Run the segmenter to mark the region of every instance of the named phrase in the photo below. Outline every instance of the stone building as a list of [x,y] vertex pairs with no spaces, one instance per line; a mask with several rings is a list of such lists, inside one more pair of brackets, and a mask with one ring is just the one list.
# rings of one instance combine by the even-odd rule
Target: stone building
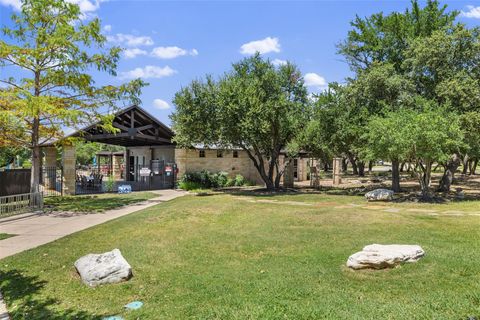
[[[112,165],[111,172],[116,177],[122,177],[123,182],[134,182],[141,181],[143,176],[142,171],[161,175],[165,169],[174,166],[178,169],[178,177],[188,172],[195,172],[206,170],[213,172],[227,172],[232,178],[239,174],[261,186],[263,182],[253,163],[244,150],[235,149],[225,150],[197,146],[187,149],[177,148],[173,140],[174,134],[172,130],[139,106],[132,106],[117,112],[112,124],[120,131],[116,133],[104,132],[100,123],[96,123],[72,134],[71,137],[81,137],[86,140],[121,146],[125,147],[124,156],[119,155],[112,157]],[[74,193],[75,188],[74,184],[79,178],[75,168],[75,149],[67,146],[63,148],[64,152],[62,159],[66,193]],[[304,155],[293,160],[288,172],[285,176],[285,182],[292,186],[293,181],[303,181],[308,179],[308,158]],[[44,145],[47,164],[53,161],[48,157],[55,144]],[[161,172],[157,172],[157,164],[161,164]],[[284,161],[284,155],[280,155],[280,161]],[[118,172],[120,167],[123,171],[120,175]]]

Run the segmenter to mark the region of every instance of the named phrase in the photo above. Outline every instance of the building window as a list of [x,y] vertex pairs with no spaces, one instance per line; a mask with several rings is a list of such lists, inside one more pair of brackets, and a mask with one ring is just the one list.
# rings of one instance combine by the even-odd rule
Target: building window
[[222,158],[223,156],[223,152],[221,150],[217,150],[217,158]]
[[205,158],[205,150],[200,150],[199,153],[199,157],[201,158]]
[[233,158],[238,158],[238,151],[234,150],[233,153]]

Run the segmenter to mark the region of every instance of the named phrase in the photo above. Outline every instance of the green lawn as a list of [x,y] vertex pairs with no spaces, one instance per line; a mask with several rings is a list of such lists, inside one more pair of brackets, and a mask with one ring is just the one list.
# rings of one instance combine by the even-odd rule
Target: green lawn
[[4,233],[0,233],[0,240],[3,240],[14,236],[16,235]]
[[45,198],[45,205],[47,206],[47,210],[77,212],[86,212],[91,213],[100,212],[143,201],[159,196],[160,195],[150,192],[134,192],[127,194],[120,194],[108,193],[95,195],[52,197]]
[[[432,205],[414,204],[366,204],[361,197],[326,195],[286,195],[271,197],[248,197],[225,195],[186,196],[104,224],[0,261],[0,288],[14,319],[99,319],[106,315],[120,314],[126,319],[459,319],[480,314],[480,208],[478,202],[470,202]],[[74,261],[86,253],[108,251],[118,247],[134,269],[134,277],[126,283],[89,288],[81,283],[73,266]],[[348,256],[370,243],[393,243],[420,244],[428,254],[417,263],[380,271],[351,271],[344,266]],[[122,305],[139,299],[145,303],[141,310],[125,312]],[[390,207],[398,208],[399,212],[383,212]]]

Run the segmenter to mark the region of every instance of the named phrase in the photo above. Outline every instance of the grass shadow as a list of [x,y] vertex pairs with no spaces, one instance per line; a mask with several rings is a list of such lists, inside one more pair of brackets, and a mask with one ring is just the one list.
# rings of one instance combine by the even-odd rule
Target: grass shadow
[[85,196],[67,196],[46,198],[45,204],[47,207],[47,211],[59,211],[83,213],[100,212],[134,204],[143,201],[150,199],[155,196],[148,193],[141,193],[137,194],[122,195],[114,194],[93,195]]
[[5,301],[9,303],[10,308],[9,312],[11,320],[21,319],[38,320],[42,319],[55,320],[73,319],[84,320],[99,320],[105,317],[84,311],[80,311],[72,309],[56,310],[55,306],[59,304],[58,300],[51,298],[39,298],[39,292],[43,289],[47,282],[45,280],[41,280],[36,276],[26,276],[26,270],[12,270],[4,271],[0,270],[0,290]]

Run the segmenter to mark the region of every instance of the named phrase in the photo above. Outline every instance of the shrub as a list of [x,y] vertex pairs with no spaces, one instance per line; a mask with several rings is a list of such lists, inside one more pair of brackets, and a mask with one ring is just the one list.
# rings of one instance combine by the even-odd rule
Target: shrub
[[246,179],[242,176],[243,175],[237,174],[235,178],[235,186],[242,186],[246,184]]
[[198,189],[202,189],[202,188],[201,184],[197,182],[187,181],[182,181],[179,183],[179,187],[184,190],[188,191]]
[[234,179],[228,177],[228,173],[226,172],[211,173],[206,170],[204,170],[200,172],[188,172],[184,174],[180,180],[179,187],[185,190],[199,189],[218,188],[236,186],[243,186],[249,182],[241,175],[237,175]]

